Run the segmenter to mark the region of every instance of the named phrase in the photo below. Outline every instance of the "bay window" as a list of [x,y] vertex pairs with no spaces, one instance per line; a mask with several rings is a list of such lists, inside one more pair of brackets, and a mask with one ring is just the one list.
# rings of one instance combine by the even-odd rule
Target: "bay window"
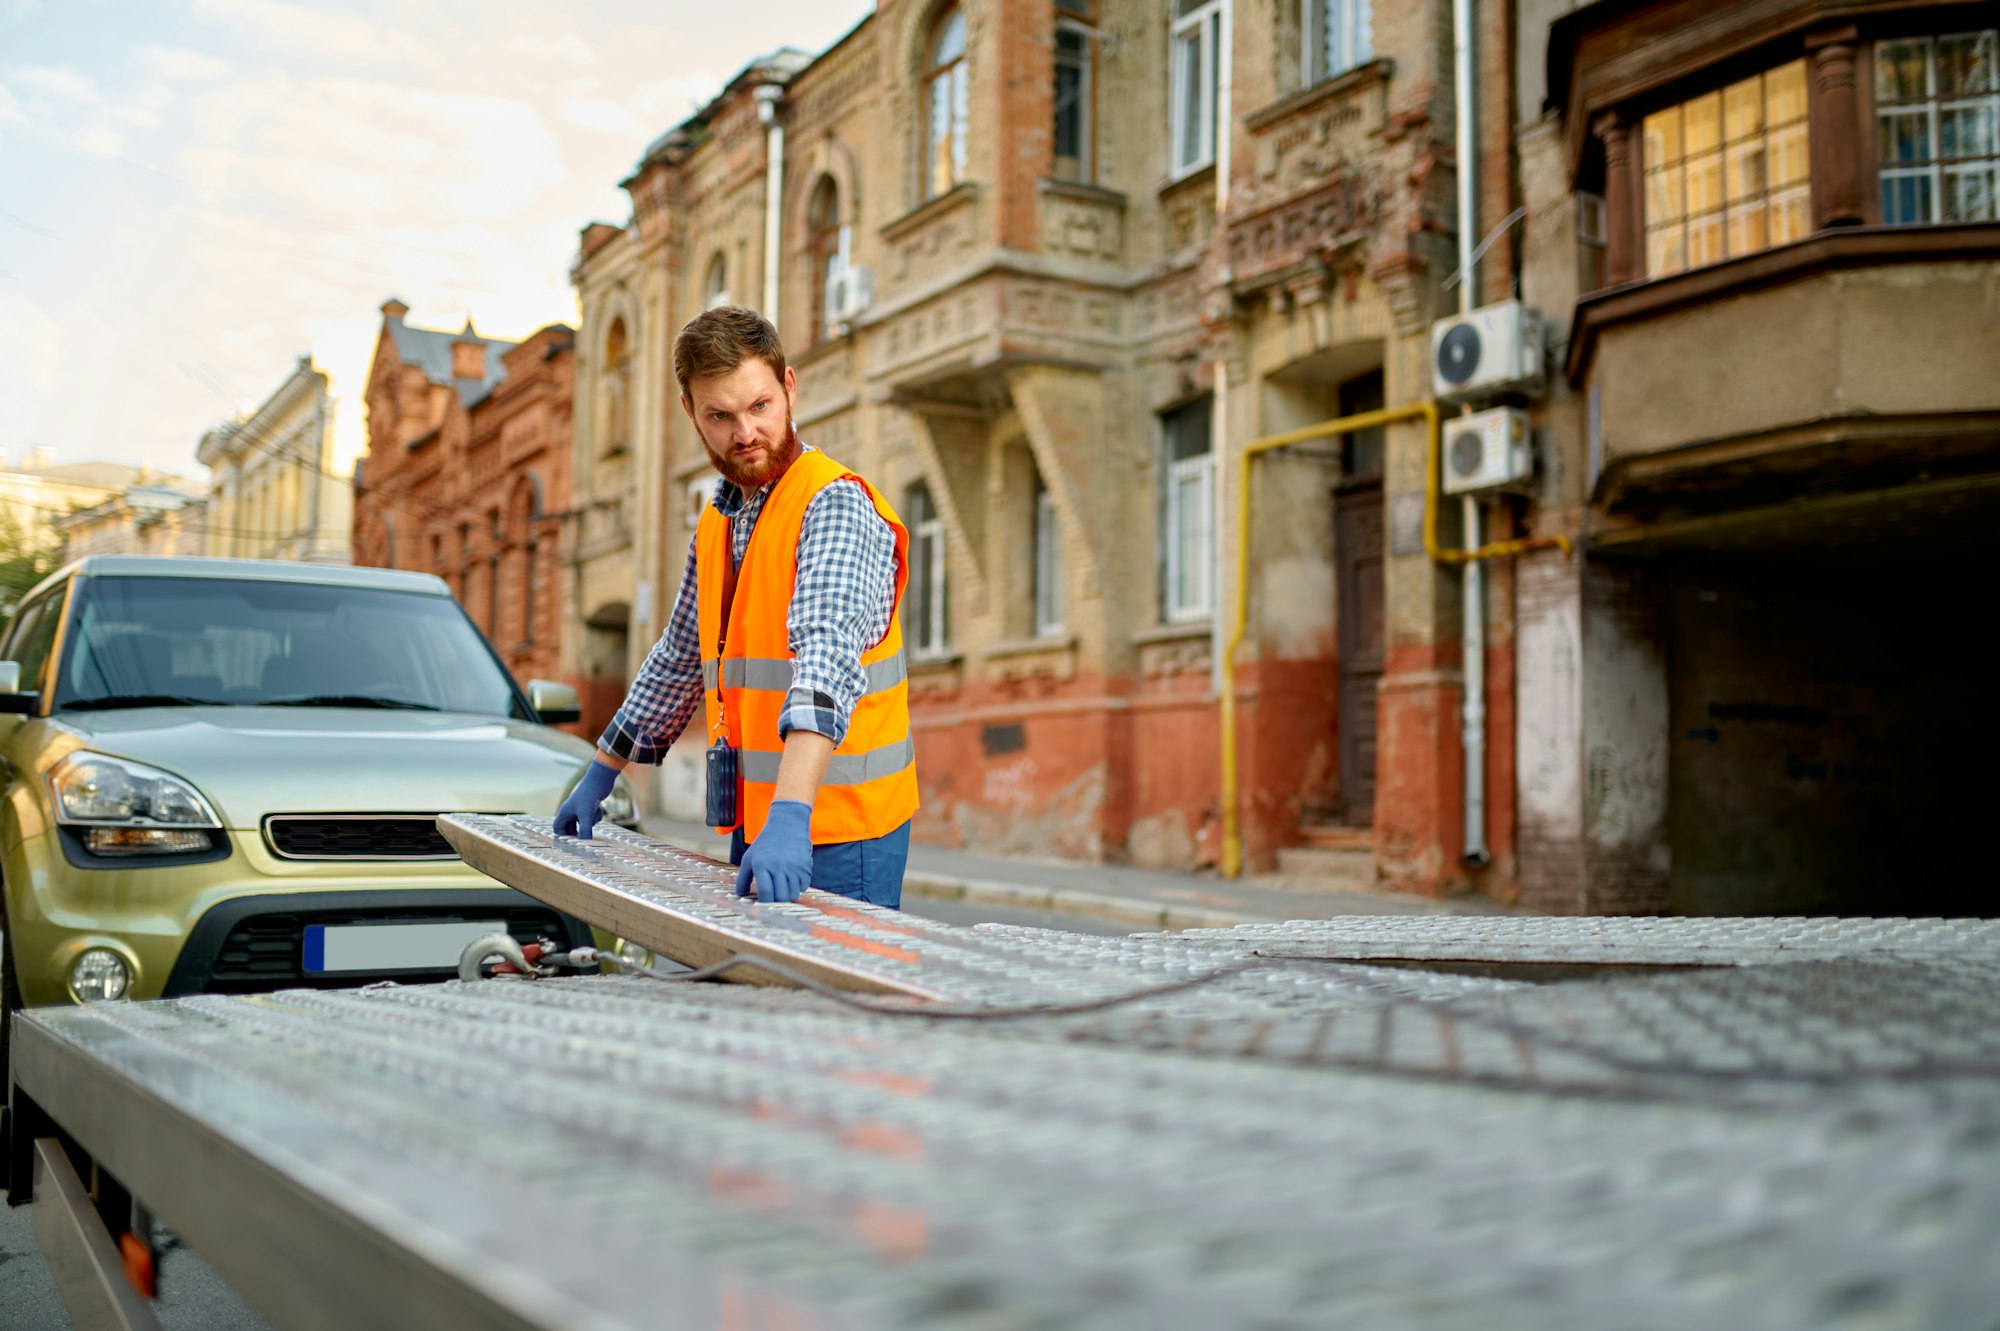
[[2000,172],[2000,30],[1879,41],[1875,48],[1874,70],[1881,215],[1886,224],[1995,221]]
[[1805,62],[1799,59],[1645,116],[1641,141],[1645,230],[1645,276],[1665,277],[1803,238],[1811,231],[1810,160]]

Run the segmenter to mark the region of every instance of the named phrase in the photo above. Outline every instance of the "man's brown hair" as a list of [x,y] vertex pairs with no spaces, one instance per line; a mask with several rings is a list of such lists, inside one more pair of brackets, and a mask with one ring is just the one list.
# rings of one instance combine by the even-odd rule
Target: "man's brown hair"
[[741,306],[725,305],[708,309],[689,322],[678,335],[673,350],[674,368],[682,395],[687,396],[691,378],[730,373],[752,357],[764,359],[782,385],[786,368],[785,354],[775,327],[758,312]]

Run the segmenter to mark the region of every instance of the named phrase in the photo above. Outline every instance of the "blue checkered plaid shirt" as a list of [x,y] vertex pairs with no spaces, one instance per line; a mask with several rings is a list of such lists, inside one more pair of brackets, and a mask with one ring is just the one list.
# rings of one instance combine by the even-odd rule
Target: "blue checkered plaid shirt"
[[[779,725],[780,736],[796,729],[812,730],[840,744],[866,683],[859,656],[886,636],[894,606],[895,537],[859,483],[843,481],[827,485],[810,501],[803,518],[797,554],[797,577],[786,623],[795,672]],[[680,588],[666,630],[649,653],[620,708],[598,742],[603,751],[636,762],[657,764],[701,708],[702,693],[695,543],[691,541]],[[739,567],[771,484],[746,495],[731,482],[719,479],[711,501],[731,521],[732,557]]]

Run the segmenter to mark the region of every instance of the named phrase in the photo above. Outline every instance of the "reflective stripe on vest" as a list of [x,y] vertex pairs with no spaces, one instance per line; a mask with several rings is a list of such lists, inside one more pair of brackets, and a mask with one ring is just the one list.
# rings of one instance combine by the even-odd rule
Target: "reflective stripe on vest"
[[[734,689],[743,688],[784,692],[790,689],[794,674],[793,662],[785,659],[733,657],[722,663],[720,674],[721,687]],[[907,663],[905,653],[899,650],[894,656],[863,666],[866,678],[864,695],[881,693],[907,680]],[[709,690],[717,687],[717,664],[713,659],[702,662],[703,686]]]
[[[915,746],[912,736],[874,750],[858,754],[835,754],[830,757],[826,773],[820,783],[824,786],[842,786],[857,785],[898,773],[915,761]],[[740,771],[745,782],[775,783],[783,754],[757,750],[743,750],[739,755]]]

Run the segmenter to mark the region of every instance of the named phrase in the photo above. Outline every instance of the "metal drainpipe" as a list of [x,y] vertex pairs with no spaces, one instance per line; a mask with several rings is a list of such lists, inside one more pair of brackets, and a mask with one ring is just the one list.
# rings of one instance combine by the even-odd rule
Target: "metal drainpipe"
[[[1462,588],[1464,809],[1463,858],[1468,867],[1481,867],[1491,862],[1485,834],[1485,755],[1484,584],[1482,560],[1467,561]],[[1472,0],[1454,0],[1453,9],[1460,310],[1469,313],[1476,305],[1477,165],[1478,143],[1476,127]],[[1482,515],[1478,499],[1468,494],[1462,500],[1463,547],[1476,551],[1482,546]]]
[[[1237,825],[1234,752],[1234,675],[1226,656],[1233,653],[1233,644],[1226,649],[1221,600],[1232,568],[1222,533],[1228,531],[1228,502],[1224,482],[1228,474],[1229,400],[1226,354],[1213,362],[1211,522],[1213,574],[1211,588],[1211,683],[1228,723],[1221,738],[1232,750],[1225,761],[1222,801],[1224,805],[1220,869],[1225,878],[1235,879],[1242,871],[1241,835]],[[1230,189],[1232,72],[1233,0],[1222,0],[1216,96],[1216,169],[1215,202],[1218,229],[1226,226]],[[1242,481],[1247,484],[1247,467]]]
[[763,315],[776,328],[779,318],[779,276],[781,201],[784,143],[784,130],[777,117],[777,104],[782,96],[782,86],[766,82],[755,89],[759,119],[766,131],[767,169],[764,228],[763,285]]

